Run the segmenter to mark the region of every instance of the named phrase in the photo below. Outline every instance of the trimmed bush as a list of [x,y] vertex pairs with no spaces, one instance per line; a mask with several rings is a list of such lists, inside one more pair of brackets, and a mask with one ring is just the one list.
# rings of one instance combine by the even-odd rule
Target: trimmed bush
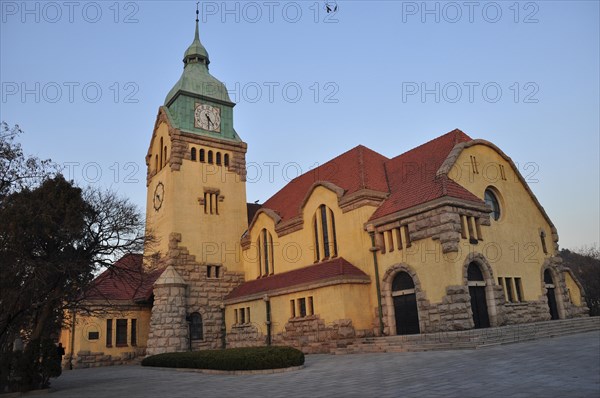
[[301,351],[291,347],[283,347],[271,346],[269,347],[258,347],[236,348],[221,350],[213,350],[189,352],[167,353],[150,356],[143,359],[142,366],[206,369],[232,371],[239,370],[253,370],[276,369],[303,365],[305,360],[304,355]]

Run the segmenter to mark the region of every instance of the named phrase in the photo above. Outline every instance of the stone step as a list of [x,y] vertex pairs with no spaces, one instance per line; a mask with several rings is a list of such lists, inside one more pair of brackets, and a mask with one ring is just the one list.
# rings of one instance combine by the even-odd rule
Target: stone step
[[336,354],[386,352],[426,351],[435,350],[472,349],[543,338],[549,338],[568,334],[581,333],[600,329],[600,317],[589,317],[564,320],[547,321],[530,324],[523,324],[483,329],[402,336],[370,337],[357,340],[345,348],[336,349],[332,353]]

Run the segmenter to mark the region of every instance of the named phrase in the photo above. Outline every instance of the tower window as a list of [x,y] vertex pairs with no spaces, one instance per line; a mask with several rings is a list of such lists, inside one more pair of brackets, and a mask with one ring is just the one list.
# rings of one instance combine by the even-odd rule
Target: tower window
[[229,154],[224,154],[224,165],[225,167],[229,167]]
[[205,162],[205,151],[204,149],[200,149],[199,152],[199,161],[201,162]]
[[208,153],[208,162],[209,164],[213,164],[214,163],[213,160],[213,152],[209,150]]
[[190,156],[192,161],[196,161],[196,148],[193,148],[192,147],[191,152]]
[[207,214],[214,214],[219,215],[218,201],[219,203],[219,195],[220,195],[219,191],[205,191],[203,199],[204,213]]
[[492,190],[488,188],[488,189],[485,190],[484,198],[487,205],[491,207],[492,211],[492,216],[494,220],[498,221],[501,215],[501,211],[499,203],[497,197]]
[[221,154],[222,153],[218,152],[216,154],[216,163],[217,165],[221,165]]

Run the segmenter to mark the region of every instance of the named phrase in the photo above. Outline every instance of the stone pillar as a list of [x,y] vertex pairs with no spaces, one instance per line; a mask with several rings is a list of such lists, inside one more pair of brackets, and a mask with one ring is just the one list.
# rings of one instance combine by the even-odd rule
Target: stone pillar
[[149,336],[147,346],[147,355],[153,355],[168,352],[179,352],[188,350],[188,326],[186,320],[186,283],[172,266],[168,266],[154,284],[154,304],[153,304]]

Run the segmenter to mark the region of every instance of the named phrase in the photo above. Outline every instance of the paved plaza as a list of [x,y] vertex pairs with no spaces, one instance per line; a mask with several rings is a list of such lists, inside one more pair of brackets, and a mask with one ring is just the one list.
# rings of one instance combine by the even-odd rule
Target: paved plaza
[[162,397],[375,397],[596,397],[600,397],[600,331],[534,341],[469,350],[345,355],[307,355],[304,369],[287,373],[254,375],[209,375],[193,372],[130,366],[111,367],[65,371],[61,377],[52,381],[52,396],[85,398],[104,397]]

